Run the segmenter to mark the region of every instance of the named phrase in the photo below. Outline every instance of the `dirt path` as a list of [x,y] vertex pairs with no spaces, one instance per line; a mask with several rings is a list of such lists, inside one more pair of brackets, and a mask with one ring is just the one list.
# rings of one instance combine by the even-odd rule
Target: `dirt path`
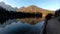
[[47,33],[45,34],[60,34],[60,21],[59,23],[58,18],[54,18],[48,21],[47,29]]

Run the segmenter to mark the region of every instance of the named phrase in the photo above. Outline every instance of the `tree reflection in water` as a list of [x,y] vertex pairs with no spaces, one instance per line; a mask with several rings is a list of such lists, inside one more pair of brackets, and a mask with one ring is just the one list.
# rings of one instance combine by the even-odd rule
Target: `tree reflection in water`
[[0,34],[31,34],[33,32],[36,34],[40,33],[40,32],[42,28],[43,25],[44,27],[44,22],[39,23],[34,25],[31,25],[27,23],[23,23],[20,21],[14,20],[10,20],[5,23],[7,24],[3,24],[4,26],[4,28],[1,24],[0,30]]

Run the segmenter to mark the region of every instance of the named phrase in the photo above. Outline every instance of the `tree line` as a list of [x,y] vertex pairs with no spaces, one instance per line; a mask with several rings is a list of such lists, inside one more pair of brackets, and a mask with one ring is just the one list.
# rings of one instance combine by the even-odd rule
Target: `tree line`
[[6,21],[7,20],[12,19],[16,19],[27,18],[32,18],[36,17],[37,18],[41,18],[42,17],[42,13],[35,13],[37,14],[33,13],[27,13],[14,11],[9,11],[2,7],[0,7],[0,21],[1,23]]

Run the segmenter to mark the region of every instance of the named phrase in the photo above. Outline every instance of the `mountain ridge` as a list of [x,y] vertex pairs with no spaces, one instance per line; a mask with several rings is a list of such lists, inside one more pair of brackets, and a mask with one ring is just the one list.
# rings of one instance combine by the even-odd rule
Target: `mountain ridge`
[[36,12],[43,12],[50,11],[52,10],[48,10],[40,8],[34,5],[30,5],[32,6],[25,7],[21,9],[20,7],[17,11],[17,12],[21,12],[19,11],[24,12],[33,12],[31,11]]
[[16,8],[11,7],[13,6],[8,5],[3,2],[0,2],[0,7],[2,7],[9,11],[15,11],[19,8],[14,7]]

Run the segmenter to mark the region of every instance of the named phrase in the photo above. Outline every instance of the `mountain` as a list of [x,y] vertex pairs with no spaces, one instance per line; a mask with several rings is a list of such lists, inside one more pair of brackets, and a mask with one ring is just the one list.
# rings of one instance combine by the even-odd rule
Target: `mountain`
[[43,14],[54,13],[54,11],[43,9],[38,7],[34,5],[32,5],[28,7],[23,7],[18,9],[17,12],[24,12],[31,13],[35,13],[39,12]]
[[27,7],[22,7],[17,10],[17,12],[21,12],[32,13],[40,13],[38,12],[42,13],[42,18],[29,18],[17,19],[24,22],[26,22],[32,24],[34,24],[42,21],[45,20],[45,16],[50,13],[53,14],[56,12],[54,11],[43,9],[34,5],[32,5]]
[[9,11],[16,11],[18,9],[16,7],[14,8],[9,5],[7,5],[3,2],[0,2],[0,7],[2,7]]

